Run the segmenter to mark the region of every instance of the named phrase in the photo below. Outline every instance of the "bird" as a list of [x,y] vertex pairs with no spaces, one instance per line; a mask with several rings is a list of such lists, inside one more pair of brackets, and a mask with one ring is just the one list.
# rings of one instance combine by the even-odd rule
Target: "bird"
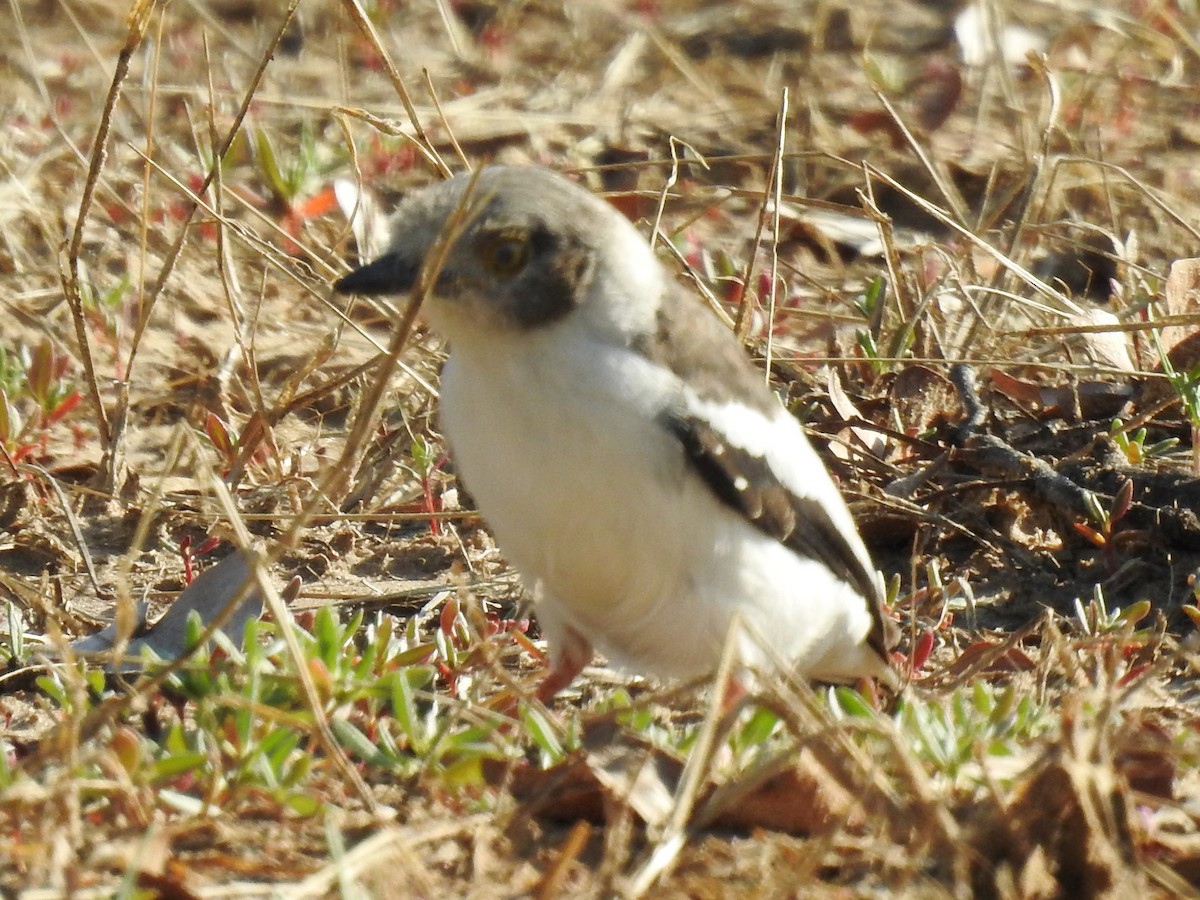
[[389,249],[334,283],[336,294],[401,295],[427,283],[421,314],[449,345],[440,383],[439,420],[460,476],[504,555],[522,576],[548,649],[549,669],[536,693],[547,701],[569,686],[599,650],[612,666],[655,679],[689,681],[713,676],[732,628],[737,670],[750,679],[768,677],[781,665],[805,680],[842,684],[873,676],[895,689],[899,678],[888,657],[897,631],[883,609],[882,583],[837,487],[794,416],[785,409],[728,328],[671,274],[633,223],[589,189],[545,167],[492,165],[414,191],[401,200],[392,217]]

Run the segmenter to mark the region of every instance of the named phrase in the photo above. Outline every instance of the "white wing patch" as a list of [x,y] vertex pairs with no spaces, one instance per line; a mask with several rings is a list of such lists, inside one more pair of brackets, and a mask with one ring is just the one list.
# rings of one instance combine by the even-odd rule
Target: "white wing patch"
[[862,598],[874,623],[868,640],[884,656],[890,642],[888,624],[882,616],[880,583],[843,500],[797,422],[781,408],[776,415],[767,416],[742,404],[705,402],[692,395],[682,410],[672,411],[666,421],[693,468],[723,504],[741,513],[756,529],[780,542],[795,554],[822,562],[834,576],[854,588]]

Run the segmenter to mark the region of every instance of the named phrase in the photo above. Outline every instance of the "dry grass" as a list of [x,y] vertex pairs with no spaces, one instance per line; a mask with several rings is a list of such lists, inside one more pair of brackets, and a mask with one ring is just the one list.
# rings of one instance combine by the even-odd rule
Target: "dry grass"
[[[996,4],[1048,39],[1044,62],[966,68],[936,5],[646,2],[391,3],[177,0],[169,5],[12,0],[4,34],[5,128],[0,135],[0,659],[0,892],[30,896],[602,896],[616,893],[679,896],[1186,896],[1200,883],[1200,751],[1193,574],[1200,568],[1195,429],[1200,423],[1192,293],[1164,286],[1170,263],[1195,253],[1197,15],[1188,4]],[[730,721],[719,721],[702,691],[661,691],[596,671],[552,712],[528,698],[537,650],[518,619],[516,582],[456,486],[434,415],[441,347],[400,309],[338,308],[327,287],[361,248],[332,196],[339,178],[382,204],[466,161],[530,161],[576,172],[634,217],[656,225],[663,255],[729,321],[822,440],[893,593],[915,679],[900,701],[785,684]],[[53,658],[69,639],[177,596],[195,548],[213,537],[262,548],[265,587],[301,579],[294,622],[277,609],[243,651],[219,638],[179,671],[128,684]],[[1103,304],[1078,279],[1081,263],[1113,280]],[[517,722],[497,711],[516,696]]]

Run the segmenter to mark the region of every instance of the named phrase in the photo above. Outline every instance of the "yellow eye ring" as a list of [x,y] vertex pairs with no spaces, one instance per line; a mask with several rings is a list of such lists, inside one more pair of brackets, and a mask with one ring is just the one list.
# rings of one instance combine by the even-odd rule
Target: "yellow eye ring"
[[490,274],[501,277],[512,277],[521,271],[530,259],[530,245],[523,235],[498,234],[489,237],[481,246],[481,261]]

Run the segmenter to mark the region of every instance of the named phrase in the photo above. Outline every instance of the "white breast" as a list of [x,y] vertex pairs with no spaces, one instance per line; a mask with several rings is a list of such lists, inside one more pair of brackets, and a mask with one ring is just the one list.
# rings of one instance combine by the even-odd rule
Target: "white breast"
[[654,423],[655,406],[664,404],[670,378],[625,352],[587,342],[554,339],[553,327],[530,337],[506,337],[504,347],[485,354],[454,346],[442,379],[442,421],[466,486],[476,498],[505,555],[530,579],[541,580],[546,591],[593,624],[581,630],[590,635],[615,614],[634,611],[640,596],[660,593],[678,578],[678,564],[650,549],[654,544],[674,541],[665,523],[684,474],[682,460],[672,453],[667,435]]
[[[872,624],[864,601],[820,563],[794,554],[718,502],[705,484],[688,469],[682,454],[654,417],[682,390],[676,378],[625,349],[593,342],[569,320],[530,335],[506,334],[454,346],[442,380],[442,420],[461,473],[503,551],[529,581],[543,584],[539,617],[553,646],[563,623],[586,635],[609,659],[642,673],[689,678],[713,671],[734,615],[773,646],[764,654],[751,636],[742,641],[743,661],[761,667],[775,654],[791,662],[801,675],[836,675],[843,664],[829,655],[858,645]],[[841,500],[795,424],[781,411],[778,427],[757,414],[758,441],[801,442],[799,469],[820,481],[817,493]]]

